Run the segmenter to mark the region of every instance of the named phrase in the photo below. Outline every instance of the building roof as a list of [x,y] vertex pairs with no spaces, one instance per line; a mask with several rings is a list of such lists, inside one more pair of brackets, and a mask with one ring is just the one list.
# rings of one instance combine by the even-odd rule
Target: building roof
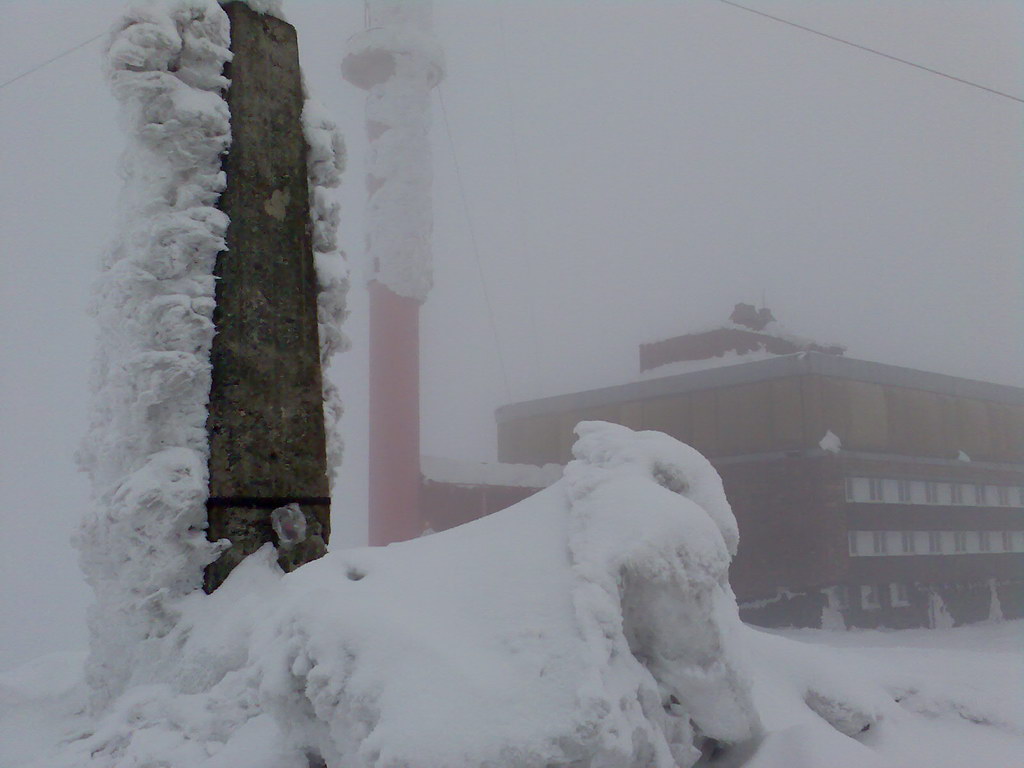
[[421,457],[421,471],[424,481],[477,487],[482,486],[533,488],[545,488],[562,477],[563,466],[556,464],[537,465],[490,462],[472,462],[426,455]]
[[811,351],[843,356],[847,348],[837,344],[821,344],[811,339],[793,334],[776,321],[771,310],[764,307],[758,309],[749,304],[739,303],[734,306],[728,324],[639,345],[639,360],[641,373],[673,364],[712,361],[731,355],[745,356],[754,353],[765,353],[778,356]]
[[891,365],[860,360],[812,351],[780,356],[769,359],[690,372],[501,406],[496,411],[497,421],[504,422],[527,417],[657,398],[700,390],[734,386],[797,376],[817,375],[913,389],[1014,405],[1024,405],[1024,388],[998,384]]

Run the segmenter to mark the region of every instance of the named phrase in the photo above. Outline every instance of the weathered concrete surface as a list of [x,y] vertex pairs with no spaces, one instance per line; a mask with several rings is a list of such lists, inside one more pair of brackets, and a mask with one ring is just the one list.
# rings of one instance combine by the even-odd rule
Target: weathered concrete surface
[[321,553],[329,534],[329,508],[316,299],[317,286],[310,235],[305,141],[301,121],[303,99],[295,29],[284,21],[255,13],[244,2],[224,5],[231,21],[233,61],[226,72],[232,81],[227,97],[231,113],[232,145],[224,164],[228,183],[219,205],[230,217],[226,250],[217,257],[216,332],[212,352],[213,376],[209,408],[210,473],[209,538],[230,538],[233,547],[207,569],[206,590],[215,589],[242,558],[275,538],[269,519],[274,507],[300,500],[312,535],[319,531],[320,540],[305,553],[311,558]]

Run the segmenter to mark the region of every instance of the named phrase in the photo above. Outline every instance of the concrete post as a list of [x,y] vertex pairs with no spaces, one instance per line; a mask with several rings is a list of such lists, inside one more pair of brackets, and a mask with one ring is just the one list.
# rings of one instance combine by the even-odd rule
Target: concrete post
[[230,217],[226,250],[218,256],[212,384],[207,425],[210,453],[209,539],[229,538],[232,546],[207,569],[205,589],[212,592],[242,559],[267,542],[282,543],[271,522],[272,511],[297,502],[305,520],[305,535],[279,546],[281,564],[287,571],[323,554],[329,534],[329,503],[316,299],[318,291],[310,236],[306,146],[302,125],[303,97],[295,29],[285,21],[255,12],[239,1],[224,6],[231,22],[233,60],[227,73],[232,83],[227,95],[231,116],[232,144],[224,165],[228,183],[218,206]]

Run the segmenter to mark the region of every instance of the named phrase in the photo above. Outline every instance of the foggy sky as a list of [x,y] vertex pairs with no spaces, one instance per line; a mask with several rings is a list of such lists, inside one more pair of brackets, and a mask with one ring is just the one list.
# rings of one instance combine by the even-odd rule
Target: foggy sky
[[[852,357],[1024,386],[1021,273],[1024,166],[1019,146],[1024,105],[807,34],[711,1],[436,2],[434,23],[448,57],[448,77],[441,86],[469,214],[467,218],[445,122],[435,98],[435,288],[422,312],[423,451],[466,459],[494,458],[493,408],[503,403],[629,381],[637,372],[637,344],[725,321],[735,301],[766,304],[795,333],[846,344]],[[0,91],[0,164],[4,199],[0,211],[0,350],[2,534],[0,538],[0,670],[50,650],[85,646],[84,607],[90,598],[67,542],[89,496],[71,456],[87,425],[87,390],[94,329],[85,311],[98,255],[114,232],[118,157],[123,142],[101,74],[99,40]],[[363,3],[289,0],[285,8],[297,28],[308,89],[337,117],[349,147],[340,240],[355,270],[348,330],[354,345],[332,370],[345,398],[346,462],[334,505],[336,547],[365,540],[366,304],[360,211],[363,203],[363,93],[342,81],[338,67],[346,38],[362,27]],[[993,88],[1022,95],[1024,6],[1014,2],[749,0],[751,5]],[[0,40],[0,80],[5,80],[109,27],[121,3],[107,1],[4,0]],[[478,269],[493,307],[494,334]]]

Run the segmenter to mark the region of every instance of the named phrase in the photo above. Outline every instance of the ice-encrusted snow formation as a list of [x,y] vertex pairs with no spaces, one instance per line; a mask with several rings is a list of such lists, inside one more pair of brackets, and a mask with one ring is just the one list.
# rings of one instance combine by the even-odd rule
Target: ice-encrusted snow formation
[[[241,0],[253,10],[261,14],[273,16],[286,21],[282,8],[283,0]],[[223,4],[231,0],[218,0]]]
[[122,161],[125,180],[120,205],[119,234],[102,260],[93,305],[100,332],[92,382],[93,396],[91,427],[78,456],[93,485],[93,501],[77,540],[83,570],[97,597],[89,615],[92,645],[87,675],[100,700],[118,693],[145,661],[153,640],[169,632],[177,619],[173,601],[200,586],[204,566],[217,556],[217,547],[206,540],[207,444],[205,425],[211,373],[209,353],[214,331],[214,262],[224,247],[228,218],[215,207],[225,183],[220,160],[230,143],[229,111],[221,92],[228,85],[221,72],[230,57],[228,20],[214,0],[172,0],[129,5],[113,30],[107,45],[107,73],[129,139]]
[[840,438],[835,433],[828,429],[819,442],[819,447],[824,451],[831,453],[839,453],[842,448],[842,443]]
[[173,768],[211,768],[239,762],[259,767],[306,768],[311,754],[333,768],[482,766],[524,768],[570,765],[580,768],[668,768],[691,765],[713,746],[749,742],[761,733],[742,650],[744,633],[725,574],[737,540],[735,523],[716,473],[699,453],[664,435],[595,422],[581,424],[574,459],[556,484],[508,510],[451,531],[389,547],[334,552],[287,575],[281,572],[270,544],[242,563],[213,595],[193,594],[179,602],[180,619],[159,644],[174,661],[145,685],[129,687],[94,727],[51,766],[160,764]]
[[[604,678],[594,705],[601,706],[608,687],[629,679],[619,701],[625,701],[637,684],[637,713],[621,710],[613,715],[622,722],[610,729],[623,742],[610,748],[621,765],[687,765],[695,759],[692,745],[708,738],[732,744],[753,738],[759,728],[749,696],[749,683],[737,661],[743,656],[736,646],[740,625],[734,596],[728,582],[728,566],[738,544],[737,526],[717,473],[699,452],[659,432],[636,433],[622,426],[585,421],[577,426],[576,460],[566,467],[565,483],[569,505],[569,548],[577,583],[572,595],[577,618],[584,630],[595,673]],[[630,752],[627,745],[639,735],[652,747],[647,757]],[[657,685],[646,691],[648,673]]]
[[366,122],[370,146],[367,164],[366,246],[375,279],[399,295],[424,301],[432,283],[432,207],[431,200],[432,166],[429,136],[431,113],[430,92],[444,75],[444,54],[432,34],[432,0],[371,0],[367,3],[368,29],[350,39],[342,71],[349,81],[366,90]]
[[318,281],[318,326],[321,356],[328,472],[332,482],[342,459],[344,445],[338,428],[344,410],[339,392],[327,374],[333,355],[349,349],[349,340],[341,329],[347,314],[347,294],[350,282],[348,265],[338,248],[337,231],[340,218],[340,205],[329,191],[339,186],[346,159],[345,144],[334,120],[318,102],[307,97],[303,111],[304,132],[308,150],[307,158],[313,250]]
[[[180,618],[166,636],[152,642],[167,655],[159,675],[134,683],[101,712],[83,712],[71,660],[46,660],[0,678],[0,763],[17,768],[311,768],[485,767],[494,768],[633,768],[689,766],[704,752],[697,764],[765,768],[904,765],[965,765],[984,753],[993,765],[1012,765],[1024,733],[1024,713],[1007,667],[1016,659],[1013,632],[1002,634],[1003,656],[991,659],[974,651],[973,635],[947,638],[961,655],[936,652],[926,631],[907,631],[910,648],[894,633],[866,633],[861,641],[848,635],[804,630],[797,641],[740,625],[724,574],[736,529],[713,468],[692,450],[658,433],[635,433],[612,424],[580,424],[580,439],[562,480],[514,507],[460,528],[386,548],[336,551],[291,573],[281,573],[271,544],[245,560],[214,594],[191,593],[177,603]],[[978,678],[997,688],[994,698],[981,694]],[[969,742],[985,735],[980,753]],[[953,746],[951,760],[934,759]],[[1001,631],[999,624],[970,631]]]
[[[231,144],[229,110],[223,94],[229,84],[221,72],[231,57],[229,19],[216,0],[139,0],[128,7],[111,33],[107,49],[107,73],[127,134],[118,236],[103,259],[93,304],[100,331],[92,381],[93,397],[91,426],[78,457],[93,484],[93,501],[76,540],[84,573],[97,596],[90,610],[91,652],[86,673],[98,704],[111,699],[131,681],[158,677],[174,657],[160,640],[180,621],[180,601],[201,586],[204,568],[221,550],[205,538],[208,479],[207,406],[211,379],[210,350],[214,332],[214,265],[225,245],[228,217],[215,206],[226,183],[220,160]],[[332,119],[308,99],[302,116],[307,144],[312,236],[319,286],[318,311],[321,358],[324,365],[349,343],[339,328],[346,314],[347,267],[337,248],[338,207],[329,190],[339,184],[345,149]],[[324,376],[324,408],[331,470],[340,463],[342,446],[336,426],[343,410],[337,390]],[[263,12],[275,12],[279,3],[263,3]]]

